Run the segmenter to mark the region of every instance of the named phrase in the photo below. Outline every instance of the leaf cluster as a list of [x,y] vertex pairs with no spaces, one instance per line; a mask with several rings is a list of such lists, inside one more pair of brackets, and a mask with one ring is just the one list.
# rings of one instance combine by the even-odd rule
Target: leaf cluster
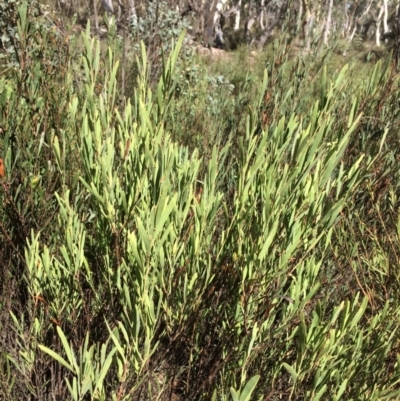
[[7,174],[1,182],[0,268],[0,394],[3,399],[144,400],[201,400],[300,399],[368,400],[395,399],[399,394],[399,276],[397,272],[399,246],[397,125],[398,109],[398,75],[391,61],[377,63],[365,80],[352,65],[331,73],[326,65],[329,51],[309,57],[291,59],[287,43],[278,40],[258,79],[247,72],[212,71],[207,77],[187,77],[179,56],[185,37],[180,34],[168,57],[161,57],[159,79],[153,84],[149,54],[143,41],[133,61],[138,66],[132,96],[120,100],[119,48],[102,49],[99,41],[90,35],[90,25],[81,35],[81,56],[76,58],[72,43],[44,24],[38,29],[27,21],[27,4],[18,8],[18,44],[15,55],[19,66],[0,79],[1,142]]

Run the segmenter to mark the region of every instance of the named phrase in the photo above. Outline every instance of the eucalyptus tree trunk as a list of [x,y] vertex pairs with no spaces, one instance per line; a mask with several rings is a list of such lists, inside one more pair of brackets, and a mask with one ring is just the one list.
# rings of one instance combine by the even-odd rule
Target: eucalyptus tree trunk
[[381,29],[380,29],[382,22],[382,18],[384,14],[384,6],[382,5],[379,11],[379,13],[376,22],[375,41],[376,46],[380,47],[380,43]]
[[261,0],[261,8],[259,16],[259,23],[261,30],[264,30],[265,28],[264,20],[265,16],[265,0]]
[[324,45],[327,45],[330,34],[331,27],[332,13],[333,4],[333,0],[327,0],[328,4],[328,10],[327,14],[325,27],[323,41]]
[[214,37],[214,32],[215,22],[214,18],[217,10],[217,0],[206,0],[204,4],[203,11],[204,25],[203,36],[203,40],[206,45],[211,46],[213,45]]
[[[234,28],[233,26],[234,31],[235,31],[239,30],[240,26],[241,13],[242,1],[243,0],[239,0],[237,4],[237,9],[235,19]],[[251,6],[251,2],[250,0],[249,11],[250,11]]]
[[396,23],[395,32],[396,36],[395,53],[397,68],[400,60],[400,0],[398,4],[396,7]]
[[99,24],[98,20],[97,7],[96,0],[93,0],[94,19],[96,31],[97,35],[99,35]]
[[311,10],[311,8],[308,0],[302,0],[303,9],[304,9],[303,31],[303,35],[304,45],[307,50],[309,50],[311,46],[311,28],[313,23],[314,17],[314,10]]
[[[354,1],[352,5],[351,11],[348,6],[349,3],[345,2],[345,15],[346,21],[345,26],[344,35],[349,41],[353,40],[354,36],[357,31],[357,26],[362,25],[361,21],[369,15],[371,11],[371,8],[374,4],[375,0],[357,0],[359,1]],[[363,11],[359,13],[360,6],[365,3],[367,3]]]
[[384,34],[386,34],[389,32],[388,19],[388,0],[383,0],[383,24]]
[[299,3],[298,15],[297,18],[296,31],[296,35],[301,34],[302,30],[303,12],[303,3],[301,0]]
[[274,30],[279,24],[283,19],[286,12],[288,6],[288,2],[286,1],[281,4],[279,8],[275,9],[274,13],[273,18],[268,18],[268,23],[258,39],[253,41],[259,49],[260,48],[266,43],[268,39],[272,34]]

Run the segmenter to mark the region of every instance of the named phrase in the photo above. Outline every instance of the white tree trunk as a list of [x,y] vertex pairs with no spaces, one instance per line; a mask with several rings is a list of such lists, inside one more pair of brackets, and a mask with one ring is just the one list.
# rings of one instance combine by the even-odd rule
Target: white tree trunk
[[327,45],[330,34],[331,24],[332,16],[333,0],[328,0],[328,11],[326,19],[325,29],[324,32],[323,41],[324,45]]
[[315,16],[315,10],[311,10],[308,0],[302,0],[304,12],[303,29],[304,45],[306,50],[309,50],[311,47],[311,39],[312,27],[314,22]]
[[345,20],[343,24],[343,28],[342,35],[343,37],[347,37],[348,36],[349,24],[350,26],[348,11],[348,3],[346,2],[344,2],[344,10]]
[[265,29],[264,19],[265,15],[265,0],[261,0],[261,11],[259,17],[259,21],[260,29],[263,30]]
[[240,23],[241,11],[242,0],[239,0],[236,7],[237,7],[236,15],[235,17],[235,21],[233,29],[234,31],[238,31],[240,27]]
[[375,40],[376,42],[376,46],[380,47],[380,27],[382,22],[382,18],[384,13],[384,6],[382,5],[380,10],[379,13],[376,24],[376,30],[375,34],[376,36]]
[[384,34],[388,33],[389,32],[388,21],[388,0],[383,0],[383,24]]
[[97,34],[99,34],[99,27],[98,18],[97,9],[97,5],[95,0],[93,0],[94,20],[95,18],[95,26]]
[[297,34],[299,34],[300,33],[302,28],[303,10],[303,3],[301,0],[299,3],[299,8],[297,22]]
[[[349,7],[348,9],[349,4],[346,0],[344,3],[345,10],[345,20],[346,20],[344,32],[345,30],[345,32],[344,36],[348,38],[350,41],[354,38],[357,26],[357,20],[359,21],[361,20],[368,14],[371,7],[374,1],[375,0],[370,0],[367,6],[364,11],[361,15],[357,15],[356,12],[358,3],[357,2],[353,8],[353,12],[349,15]],[[366,1],[368,0],[364,0],[362,1]]]
[[354,38],[356,31],[357,27],[355,26],[349,37],[349,39],[351,42]]

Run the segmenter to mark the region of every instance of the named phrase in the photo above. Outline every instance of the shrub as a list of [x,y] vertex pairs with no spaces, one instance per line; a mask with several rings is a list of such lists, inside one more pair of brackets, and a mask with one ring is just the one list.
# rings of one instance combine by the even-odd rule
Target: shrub
[[[0,254],[2,262],[0,392],[5,399],[201,399],[341,399],[374,400],[399,396],[398,334],[398,275],[392,267],[398,260],[397,186],[378,191],[381,178],[397,179],[394,125],[389,119],[397,115],[397,77],[390,64],[377,64],[369,80],[353,82],[348,65],[331,75],[320,59],[291,62],[278,48],[256,89],[246,92],[253,81],[232,88],[228,74],[214,74],[199,81],[203,96],[211,84],[217,88],[213,96],[223,114],[207,107],[193,109],[212,124],[236,109],[238,128],[224,122],[206,147],[177,134],[194,118],[188,113],[178,121],[176,116],[188,110],[182,91],[181,71],[175,74],[184,37],[182,33],[165,61],[157,83],[150,86],[148,57],[144,43],[140,45],[137,80],[132,97],[119,102],[118,61],[112,47],[102,51],[99,41],[90,37],[90,28],[83,35],[79,70],[70,64],[70,49],[51,31],[36,35],[24,21],[26,5],[18,10],[22,35],[17,59],[28,61],[0,81],[0,96],[7,177],[1,181]],[[385,219],[381,211],[391,211],[392,222]],[[195,99],[189,85],[183,88]],[[246,107],[240,108],[240,99],[246,99]]]

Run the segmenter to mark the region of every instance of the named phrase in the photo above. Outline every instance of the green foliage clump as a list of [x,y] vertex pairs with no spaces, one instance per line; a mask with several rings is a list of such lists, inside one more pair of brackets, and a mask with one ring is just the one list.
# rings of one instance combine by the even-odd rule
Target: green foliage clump
[[16,0],[12,0],[0,3],[0,13],[1,17],[0,22],[0,30],[1,34],[0,39],[0,69],[14,67],[18,64],[19,47],[23,42],[25,40],[18,35],[28,34],[28,31],[17,23],[22,21],[19,17],[21,12],[27,13],[24,18],[27,24],[32,24],[31,31],[35,28],[40,30],[45,27],[45,23],[37,24],[36,19],[41,13],[39,3],[35,0],[31,1],[28,8],[27,6],[25,9],[17,7],[20,5],[20,1]]
[[119,50],[109,47],[103,52],[98,40],[91,38],[89,27],[82,35],[82,54],[77,67],[68,42],[43,25],[40,35],[27,22],[25,4],[19,10],[19,66],[0,79],[1,144],[7,175],[0,183],[0,259],[4,262],[0,270],[0,399],[181,400],[319,399],[368,400],[395,399],[399,394],[399,277],[396,269],[399,251],[397,123],[398,119],[398,76],[390,61],[377,63],[365,81],[358,78],[356,67],[346,66],[333,73],[324,65],[331,53],[291,59],[286,45],[276,41],[274,55],[264,63],[262,76],[217,65],[206,69],[200,60],[178,58],[185,36],[180,34],[168,57],[162,58],[160,76],[154,84],[146,46],[141,42],[136,55],[137,74],[131,98],[119,99]]

